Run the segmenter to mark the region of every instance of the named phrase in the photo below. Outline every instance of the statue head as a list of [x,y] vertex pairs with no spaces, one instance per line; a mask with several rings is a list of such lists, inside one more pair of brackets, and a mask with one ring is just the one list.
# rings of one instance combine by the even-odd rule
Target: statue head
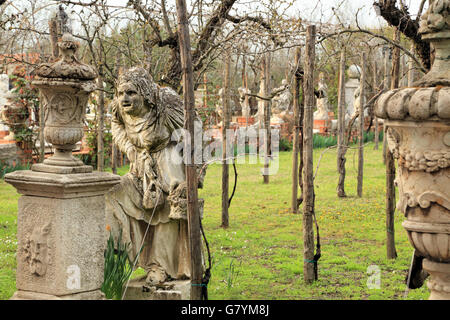
[[119,75],[116,93],[116,99],[119,107],[122,112],[133,116],[140,117],[149,112],[151,108],[157,108],[156,102],[157,86],[154,82],[151,76],[145,69],[136,67],[124,71]]

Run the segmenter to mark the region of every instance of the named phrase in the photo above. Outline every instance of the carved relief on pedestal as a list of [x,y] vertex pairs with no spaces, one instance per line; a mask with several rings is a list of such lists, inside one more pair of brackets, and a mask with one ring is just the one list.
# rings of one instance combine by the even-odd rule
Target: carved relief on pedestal
[[25,263],[29,266],[30,273],[39,276],[44,276],[47,270],[47,266],[48,262],[47,258],[48,254],[48,236],[51,229],[51,222],[42,227],[36,226],[30,234],[26,236],[24,245],[22,247],[23,255]]

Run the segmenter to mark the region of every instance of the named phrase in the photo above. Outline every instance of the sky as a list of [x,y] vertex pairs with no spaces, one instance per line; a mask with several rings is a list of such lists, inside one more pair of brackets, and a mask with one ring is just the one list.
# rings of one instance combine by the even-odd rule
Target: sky
[[[367,27],[376,27],[385,25],[383,18],[377,17],[373,8],[373,4],[374,0],[295,0],[293,8],[289,14],[296,16],[300,15],[302,17],[310,21],[321,22],[338,22],[335,20],[333,21],[333,14],[332,7],[338,8],[341,3],[340,10],[348,20],[354,20],[354,17],[359,8],[361,8],[358,20],[360,21],[362,26]],[[404,0],[405,4],[410,8],[410,13],[415,16],[422,0]],[[128,0],[108,0],[109,4],[116,5],[125,6]],[[247,3],[251,3],[250,6],[257,7],[257,1],[249,0],[241,0],[238,2]],[[236,5],[236,9],[238,13],[247,11],[245,6],[240,7]],[[168,5],[172,5],[175,6],[175,0],[167,0]],[[186,0],[189,9],[191,1],[193,0]]]

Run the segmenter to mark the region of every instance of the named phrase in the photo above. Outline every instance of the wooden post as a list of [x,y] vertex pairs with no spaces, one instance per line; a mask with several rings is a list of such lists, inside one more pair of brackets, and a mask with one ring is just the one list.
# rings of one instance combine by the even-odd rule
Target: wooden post
[[298,194],[298,182],[299,178],[298,173],[298,166],[299,142],[300,126],[299,103],[299,73],[301,61],[301,49],[302,48],[298,47],[295,53],[295,69],[294,73],[295,79],[295,84],[293,90],[293,107],[294,123],[293,144],[292,167],[292,188],[291,209],[292,213],[298,214],[298,202],[297,198]]
[[366,67],[366,55],[363,51],[361,60],[361,64],[362,72],[361,70],[360,89],[360,93],[359,116],[359,134],[358,165],[357,188],[357,193],[358,197],[362,197],[363,185],[363,178],[364,156],[364,116],[365,94],[365,89]]
[[310,283],[315,280],[314,263],[314,234],[313,225],[314,203],[313,159],[313,122],[314,92],[314,72],[316,27],[310,24],[307,28],[305,55],[305,70],[304,97],[305,105],[304,109],[305,113],[304,120],[304,180],[303,184],[304,190],[303,219],[304,261],[304,266],[303,270],[305,282]]
[[104,169],[104,109],[105,108],[104,103],[103,80],[103,67],[102,62],[100,62],[97,83],[98,89],[99,87],[98,93],[97,116],[97,171],[103,171]]
[[[186,163],[187,199],[187,209],[190,250],[191,266],[191,300],[197,300],[201,299],[202,284],[202,249],[200,227],[200,217],[198,209],[198,180],[194,163],[194,152],[187,156],[190,163]],[[192,139],[185,139],[185,150],[194,150],[194,131],[195,109],[194,84],[190,40],[185,0],[176,0],[178,24],[178,34],[179,38],[181,62],[183,73],[183,95],[185,111],[185,129]]]
[[204,82],[204,107],[206,110],[207,106],[207,98],[208,94],[207,87],[207,75],[208,74],[204,73],[204,80],[203,78]]
[[[374,150],[378,150],[379,148],[379,126],[378,119],[375,114],[374,116],[373,114],[375,124],[374,127],[375,134],[374,135],[374,141],[375,145],[374,146]],[[373,65],[373,94],[376,95],[377,93],[377,69],[377,65],[375,60],[374,58]]]
[[[118,162],[120,165],[119,158],[119,151],[114,141],[111,141],[111,164],[112,172],[117,175],[117,168]],[[119,52],[116,57],[115,64],[115,73],[118,80],[121,66],[121,55]],[[111,112],[111,110],[108,111]]]
[[[415,68],[414,61],[411,57],[409,57],[408,64],[408,82],[407,86],[410,87],[412,87],[416,77],[416,72]],[[415,51],[414,43],[413,45],[412,43],[410,51],[414,53]]]
[[229,167],[226,160],[228,148],[227,143],[227,139],[226,132],[229,127],[230,123],[230,54],[227,53],[225,58],[224,69],[224,83],[223,112],[222,135],[222,221],[221,228],[228,228],[229,224],[228,200],[229,190]]
[[[391,87],[391,75],[390,71],[391,67],[391,49],[387,46],[385,46],[383,50],[384,50],[384,89],[389,90]],[[386,151],[387,147],[386,134],[386,127],[384,124],[383,129],[383,161],[385,165],[386,163]]]
[[[270,125],[271,109],[271,100],[264,100],[264,127],[266,132],[266,136],[264,142],[264,165],[263,180],[264,184],[269,184],[269,160],[271,144],[271,129]],[[269,97],[271,89],[270,82],[270,54],[266,53],[265,57],[264,81],[264,87],[265,97]]]
[[[387,250],[387,259],[395,259],[397,256],[395,245],[395,231],[394,227],[395,207],[395,186],[394,182],[395,178],[395,161],[392,153],[387,148],[385,161],[386,167],[386,228],[387,240],[386,244]],[[398,88],[399,84],[400,51],[399,48],[395,47],[393,52],[391,78],[392,76],[391,90]],[[394,41],[400,41],[400,32],[397,28],[394,37]],[[387,136],[388,127],[385,131]]]
[[345,54],[345,50],[343,47],[341,51],[339,74],[338,102],[338,136],[337,141],[338,145],[337,164],[337,169],[339,174],[339,178],[337,188],[337,193],[338,197],[346,197],[345,188],[345,167],[346,159],[345,155],[347,151],[347,148],[345,140],[345,116],[346,112],[345,97]]

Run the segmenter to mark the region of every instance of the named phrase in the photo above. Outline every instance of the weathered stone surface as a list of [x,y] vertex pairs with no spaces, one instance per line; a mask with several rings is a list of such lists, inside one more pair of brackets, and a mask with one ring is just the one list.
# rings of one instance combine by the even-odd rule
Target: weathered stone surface
[[51,173],[39,172],[27,170],[19,170],[5,175],[5,181],[16,187],[19,193],[26,195],[39,196],[47,198],[77,198],[89,196],[103,195],[115,185],[120,182],[120,176],[115,175],[103,172],[96,172],[85,174],[72,174],[68,175]]
[[450,0],[431,1],[427,13],[422,16],[420,31],[423,35],[423,39],[431,42],[436,51],[435,61],[429,73],[415,83],[413,88],[406,88],[389,91],[380,96],[376,103],[375,114],[379,117],[385,119],[384,123],[387,128],[387,142],[390,150],[398,161],[399,168],[396,179],[400,197],[396,207],[408,218],[402,223],[407,232],[409,240],[418,254],[424,257],[423,268],[432,275],[427,285],[431,290],[430,299],[450,299],[450,140],[450,66],[450,27],[447,22],[450,15]]
[[0,162],[5,163],[6,163],[12,167],[13,163],[18,161],[17,150],[17,146],[13,143],[7,143],[3,144],[0,144]]
[[320,75],[318,88],[319,96],[317,99],[317,111],[315,111],[313,116],[315,121],[316,120],[327,120],[329,119],[328,96],[328,88],[324,80],[324,76],[322,72]]
[[[5,176],[5,181],[15,186],[23,196],[19,199],[18,214],[18,239],[16,284],[18,291],[33,292],[27,295],[20,293],[14,298],[34,297],[35,292],[56,296],[65,296],[83,292],[92,292],[99,289],[103,283],[104,251],[106,245],[105,218],[105,205],[104,194],[114,185],[120,182],[120,177],[107,173],[72,174],[67,175],[44,173],[27,170],[10,173]],[[72,299],[83,298],[83,294],[69,297]]]
[[[55,173],[51,166],[63,167],[85,167],[81,170],[73,170],[69,173],[92,172],[92,167],[84,166],[83,162],[71,155],[76,143],[82,139],[86,106],[90,93],[97,88],[94,81],[96,74],[93,67],[80,63],[75,56],[79,45],[70,34],[64,34],[59,44],[62,55],[55,63],[49,64],[43,63],[35,69],[36,77],[32,84],[41,90],[41,104],[44,109],[45,126],[44,131],[45,140],[51,143],[56,148],[53,156],[43,161],[46,166],[41,165],[37,170]],[[67,173],[62,169],[56,173]]]
[[16,285],[18,290],[32,291],[55,295],[64,295],[94,290],[100,288],[103,282],[104,252],[106,246],[104,208],[103,196],[66,199],[53,199],[30,196],[22,196],[19,200],[18,225],[18,244]]
[[[142,267],[147,273],[146,284],[160,284],[170,279],[188,279],[191,275],[187,221],[187,190],[184,161],[182,153],[177,147],[178,141],[173,140],[181,137],[180,130],[184,125],[184,115],[182,99],[172,89],[159,87],[146,70],[139,68],[132,68],[120,74],[115,98],[112,103],[112,134],[114,142],[130,161],[130,172],[121,178],[121,183],[112,189],[106,197],[107,219],[110,223],[113,236],[117,238],[120,229],[124,243],[130,243],[130,257],[133,261],[139,252],[138,266]],[[201,187],[205,171],[203,169],[197,186]],[[196,162],[198,173],[202,167],[202,160]],[[196,121],[195,125],[201,126],[201,121]]]
[[131,280],[127,289],[123,300],[190,300],[190,290],[191,284],[190,280],[184,280],[170,281],[163,284],[168,289],[164,289],[153,287],[149,287],[144,280]]
[[91,292],[84,292],[66,295],[58,296],[35,292],[17,290],[14,294],[9,300],[105,300],[105,294],[99,290],[89,291]]

